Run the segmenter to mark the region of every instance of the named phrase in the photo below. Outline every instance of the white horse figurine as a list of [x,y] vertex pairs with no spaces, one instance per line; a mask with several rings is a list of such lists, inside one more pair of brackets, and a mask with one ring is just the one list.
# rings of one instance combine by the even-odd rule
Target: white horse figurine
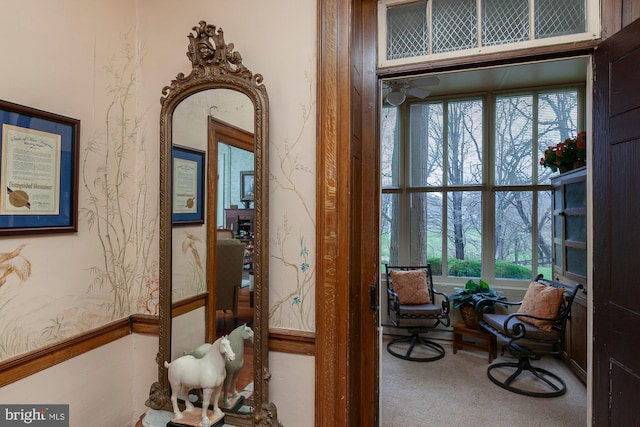
[[226,374],[225,367],[225,359],[232,361],[236,357],[228,339],[225,335],[214,342],[203,357],[199,359],[191,355],[182,356],[170,363],[165,361],[164,365],[168,370],[168,377],[172,390],[171,400],[176,421],[185,417],[179,410],[177,400],[179,391],[182,390],[185,397],[186,411],[191,411],[195,408],[188,398],[188,390],[194,388],[203,388],[202,420],[200,426],[206,427],[211,425],[211,421],[207,415],[207,410],[213,394],[214,417],[220,417],[222,413],[218,406],[218,401]]
[[[236,389],[237,382],[240,370],[243,366],[244,362],[243,353],[244,355],[244,340],[250,339],[253,343],[254,334],[251,328],[245,324],[233,330],[228,336],[232,349],[237,357],[232,361],[226,360],[226,373],[223,390],[223,405],[227,407],[231,406],[231,399],[236,399],[239,395]],[[202,358],[210,350],[211,344],[203,343],[190,354],[197,358]]]
[[251,328],[245,324],[233,330],[228,336],[232,348],[236,356],[235,360],[226,360],[226,376],[224,382],[223,395],[223,403],[226,408],[231,404],[231,399],[237,399],[240,395],[236,389],[237,382],[240,370],[243,366],[244,362],[243,353],[244,355],[244,341],[248,339],[253,342],[254,333]]

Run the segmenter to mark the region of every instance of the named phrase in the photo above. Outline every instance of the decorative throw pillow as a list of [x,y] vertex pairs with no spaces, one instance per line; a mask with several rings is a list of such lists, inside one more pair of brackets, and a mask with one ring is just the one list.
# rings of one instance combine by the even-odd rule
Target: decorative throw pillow
[[394,290],[395,290],[398,295],[400,303],[409,305],[420,304],[427,304],[431,302],[427,284],[426,270],[410,270],[406,271],[402,270],[393,270],[390,272]]
[[[521,313],[542,318],[553,318],[557,317],[559,307],[563,297],[563,289],[545,285],[538,282],[531,282],[527,291],[525,294],[522,305],[518,311]],[[535,326],[544,331],[551,331],[553,322],[523,317],[519,317],[519,319]]]

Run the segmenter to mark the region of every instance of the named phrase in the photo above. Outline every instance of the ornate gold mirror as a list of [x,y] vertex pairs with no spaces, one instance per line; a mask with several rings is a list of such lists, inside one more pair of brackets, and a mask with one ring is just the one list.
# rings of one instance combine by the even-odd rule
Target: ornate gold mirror
[[[147,407],[171,411],[170,386],[164,362],[173,360],[204,342],[211,343],[216,340],[216,285],[217,235],[221,228],[236,228],[232,236],[251,248],[253,320],[249,326],[253,329],[253,382],[252,407],[245,413],[229,410],[225,415],[225,423],[235,425],[280,425],[275,406],[269,401],[268,338],[268,136],[268,96],[260,74],[254,74],[243,65],[241,55],[233,50],[233,44],[225,44],[222,29],[201,21],[188,36],[189,40],[187,55],[192,64],[191,74],[185,76],[182,72],[162,90],[160,124],[160,200],[159,319],[158,381],[152,385]],[[251,228],[237,229],[238,224],[226,225],[223,212],[235,207],[252,212]],[[191,274],[191,289],[180,288],[186,274]],[[194,166],[193,171],[180,172],[180,162]],[[239,207],[229,195],[232,191],[241,195],[235,197],[243,203]],[[243,159],[237,164],[230,164],[230,157]],[[191,185],[194,197],[188,196]],[[236,182],[229,178],[238,174]]]

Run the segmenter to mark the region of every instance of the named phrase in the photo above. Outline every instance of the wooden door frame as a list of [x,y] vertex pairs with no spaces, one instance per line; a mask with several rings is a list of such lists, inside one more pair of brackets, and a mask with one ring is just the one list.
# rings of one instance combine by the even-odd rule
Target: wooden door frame
[[341,46],[350,46],[349,32],[339,32],[338,28],[348,28],[349,8],[345,0],[318,0],[317,120],[316,201],[316,319],[315,362],[315,426],[343,425],[348,418],[348,365],[340,361],[347,361],[348,323],[349,313],[348,296],[348,239],[343,238],[348,235],[348,187],[349,176],[348,165],[339,160],[344,154],[344,142],[348,141],[350,124],[348,120],[339,120],[341,116],[348,118],[350,109],[348,52]]
[[[356,419],[360,425],[377,425],[378,400],[377,385],[377,314],[368,306],[368,286],[377,284],[377,243],[378,218],[369,211],[377,202],[377,181],[379,174],[376,160],[377,116],[375,60],[375,40],[363,38],[364,28],[375,28],[377,2],[373,0],[318,0],[317,136],[316,285],[315,396],[315,426],[349,426]],[[352,134],[355,127],[361,136],[362,148],[362,201],[368,212],[356,221],[351,217],[350,181],[354,172],[351,164]],[[352,259],[350,233],[351,224],[358,224],[364,240],[359,250],[359,260]],[[350,283],[351,269],[355,266],[361,270],[354,275],[364,283]],[[356,316],[359,322],[350,322]]]
[[218,143],[222,141],[226,144],[244,150],[254,152],[255,148],[255,138],[254,134],[230,124],[209,115],[208,126],[208,156],[206,168],[207,178],[206,184],[207,222],[207,232],[206,245],[207,249],[206,264],[206,278],[208,295],[205,307],[205,320],[206,326],[205,330],[206,342],[213,342],[217,339],[216,328],[216,304],[217,300],[216,291],[217,285],[216,281],[217,247],[217,216],[219,199],[218,194],[218,180],[219,176],[218,165]]

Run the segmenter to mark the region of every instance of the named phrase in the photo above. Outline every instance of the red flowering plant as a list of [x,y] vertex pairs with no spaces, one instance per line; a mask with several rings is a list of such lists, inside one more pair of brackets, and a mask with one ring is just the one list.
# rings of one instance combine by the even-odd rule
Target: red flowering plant
[[582,131],[574,138],[568,138],[554,146],[550,146],[545,150],[544,155],[540,160],[540,165],[549,168],[554,172],[560,169],[561,172],[570,170],[579,165],[584,165],[586,157],[586,132]]

